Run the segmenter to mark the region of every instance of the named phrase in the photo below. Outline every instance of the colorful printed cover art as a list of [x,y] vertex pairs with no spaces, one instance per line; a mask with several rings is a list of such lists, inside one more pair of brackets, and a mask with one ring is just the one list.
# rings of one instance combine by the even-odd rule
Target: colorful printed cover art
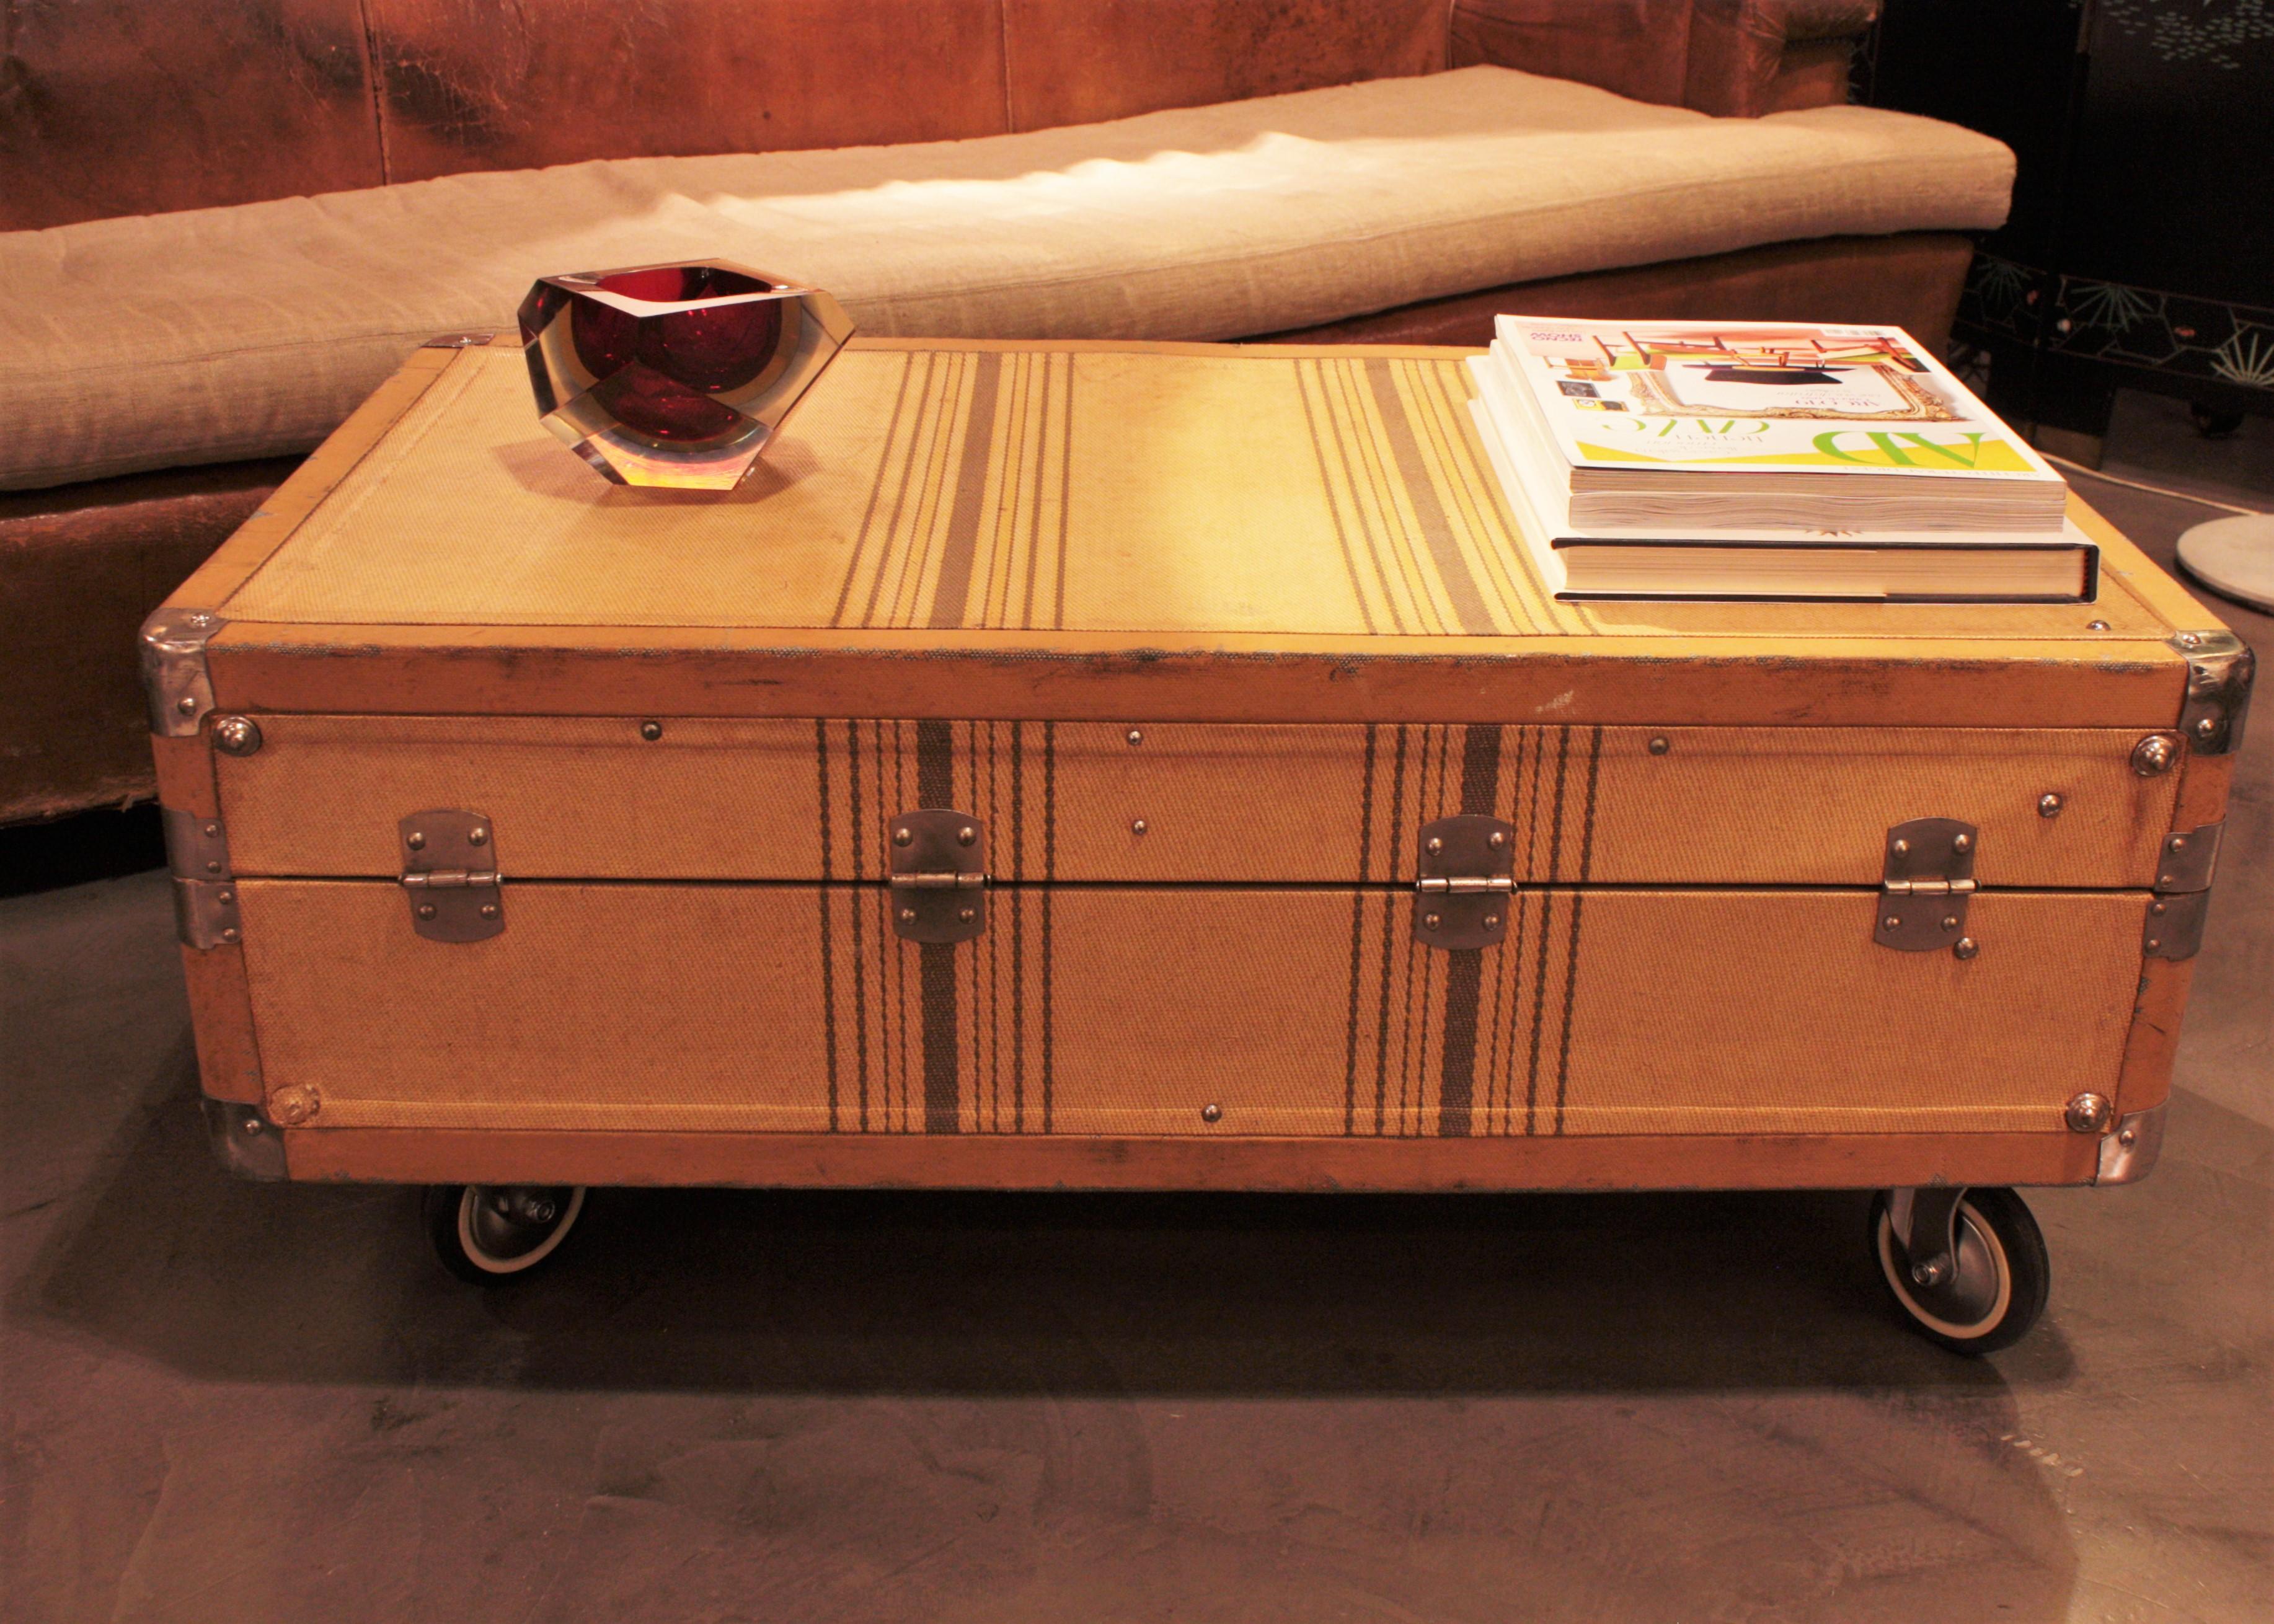
[[1569,460],[1581,465],[1652,463],[1791,466],[1931,473],[2056,477],[1901,329],[1780,324],[1598,323],[1502,318],[1500,327]]

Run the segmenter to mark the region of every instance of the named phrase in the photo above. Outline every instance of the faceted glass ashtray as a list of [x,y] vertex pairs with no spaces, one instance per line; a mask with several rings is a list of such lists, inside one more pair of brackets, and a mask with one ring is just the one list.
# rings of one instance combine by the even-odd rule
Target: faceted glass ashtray
[[633,485],[728,491],[747,477],[794,407],[851,336],[855,326],[829,294],[721,260],[546,276],[535,282],[518,314],[535,398],[546,426],[613,481]]

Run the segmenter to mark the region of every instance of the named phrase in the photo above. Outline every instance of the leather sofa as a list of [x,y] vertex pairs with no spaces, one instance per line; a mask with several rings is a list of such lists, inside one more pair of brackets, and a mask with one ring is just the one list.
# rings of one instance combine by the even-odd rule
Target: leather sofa
[[[910,270],[867,300],[857,266],[828,281],[870,331],[1483,343],[1495,311],[1897,322],[1940,342],[1978,229],[2002,218],[2011,162],[1992,142],[1899,116],[1844,108],[1849,56],[1877,0],[550,0],[504,8],[478,0],[272,0],[215,9],[170,0],[87,0],[14,13],[0,91],[0,387],[19,397],[16,460],[0,456],[0,568],[11,634],[0,646],[0,823],[134,801],[153,788],[132,650],[139,620],[271,491],[348,403],[419,340],[414,329],[367,333],[343,349],[317,319],[298,338],[329,388],[270,410],[222,372],[183,385],[184,326],[230,298],[184,281],[214,243],[238,257],[211,275],[260,282],[259,245],[311,208],[325,219],[395,220],[545,188],[638,184],[671,204],[745,174],[762,192],[788,154],[812,154],[841,197],[891,197],[899,166],[956,184],[1010,186],[1038,162],[1074,186],[1149,145],[1206,147],[1185,113],[1255,102],[1240,154],[1277,132],[1384,107],[1427,124],[1432,99],[1577,108],[1559,154],[1606,120],[1675,147],[1736,141],[1750,119],[1802,154],[1842,140],[1879,141],[1870,162],[1818,186],[1818,210],[1721,222],[1713,252],[1658,252],[1632,231],[1593,252],[1485,242],[1412,275],[1355,270],[1281,309],[1253,287],[1204,289],[1185,304],[908,301]],[[1914,186],[1893,214],[1851,193],[1900,173],[1907,139],[1970,169],[1964,184]],[[519,268],[440,310],[503,325],[498,302]],[[1211,231],[1204,169],[1200,205],[1183,199],[1183,230]],[[1854,218],[1866,228],[1794,234],[1793,222]],[[93,379],[62,410],[78,350]],[[329,269],[320,237],[292,270]],[[1490,267],[1556,267],[1555,274],[1501,275]],[[1538,235],[1538,211],[1502,229]],[[1452,71],[1441,99],[1421,80]]]

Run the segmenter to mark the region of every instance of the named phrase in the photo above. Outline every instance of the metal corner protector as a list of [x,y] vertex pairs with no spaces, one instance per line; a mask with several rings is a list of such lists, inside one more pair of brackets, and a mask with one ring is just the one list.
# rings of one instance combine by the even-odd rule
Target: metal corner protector
[[282,1130],[267,1121],[256,1106],[204,1096],[201,1105],[208,1138],[217,1161],[233,1177],[260,1182],[280,1182],[290,1177]]
[[203,610],[162,607],[146,620],[140,632],[140,663],[152,733],[163,737],[194,737],[215,704],[207,658],[208,642],[226,624],[218,614]]
[[2233,632],[2224,629],[2176,632],[2169,642],[2187,661],[2187,681],[2180,722],[2180,732],[2197,755],[2225,755],[2240,748],[2255,678],[2255,655]]
[[2133,1184],[2145,1177],[2157,1164],[2164,1139],[2167,1106],[2160,1104],[2123,1116],[2099,1142],[2097,1171],[2092,1182],[2096,1186]]

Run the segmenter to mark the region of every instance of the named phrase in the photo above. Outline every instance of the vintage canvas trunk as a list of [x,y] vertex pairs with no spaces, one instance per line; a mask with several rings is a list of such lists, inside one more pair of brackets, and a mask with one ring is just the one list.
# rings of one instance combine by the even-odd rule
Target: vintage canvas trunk
[[2074,514],[2104,549],[2100,601],[2086,605],[1557,604],[1537,589],[1475,440],[1457,351],[871,341],[848,350],[750,482],[726,498],[606,485],[538,425],[516,347],[423,350],[154,617],[147,651],[205,1084],[227,1156],[271,1176],[418,1181],[1440,1188],[2001,1184],[2127,1180],[2151,1161],[2249,679],[2248,653],[2093,513]]

